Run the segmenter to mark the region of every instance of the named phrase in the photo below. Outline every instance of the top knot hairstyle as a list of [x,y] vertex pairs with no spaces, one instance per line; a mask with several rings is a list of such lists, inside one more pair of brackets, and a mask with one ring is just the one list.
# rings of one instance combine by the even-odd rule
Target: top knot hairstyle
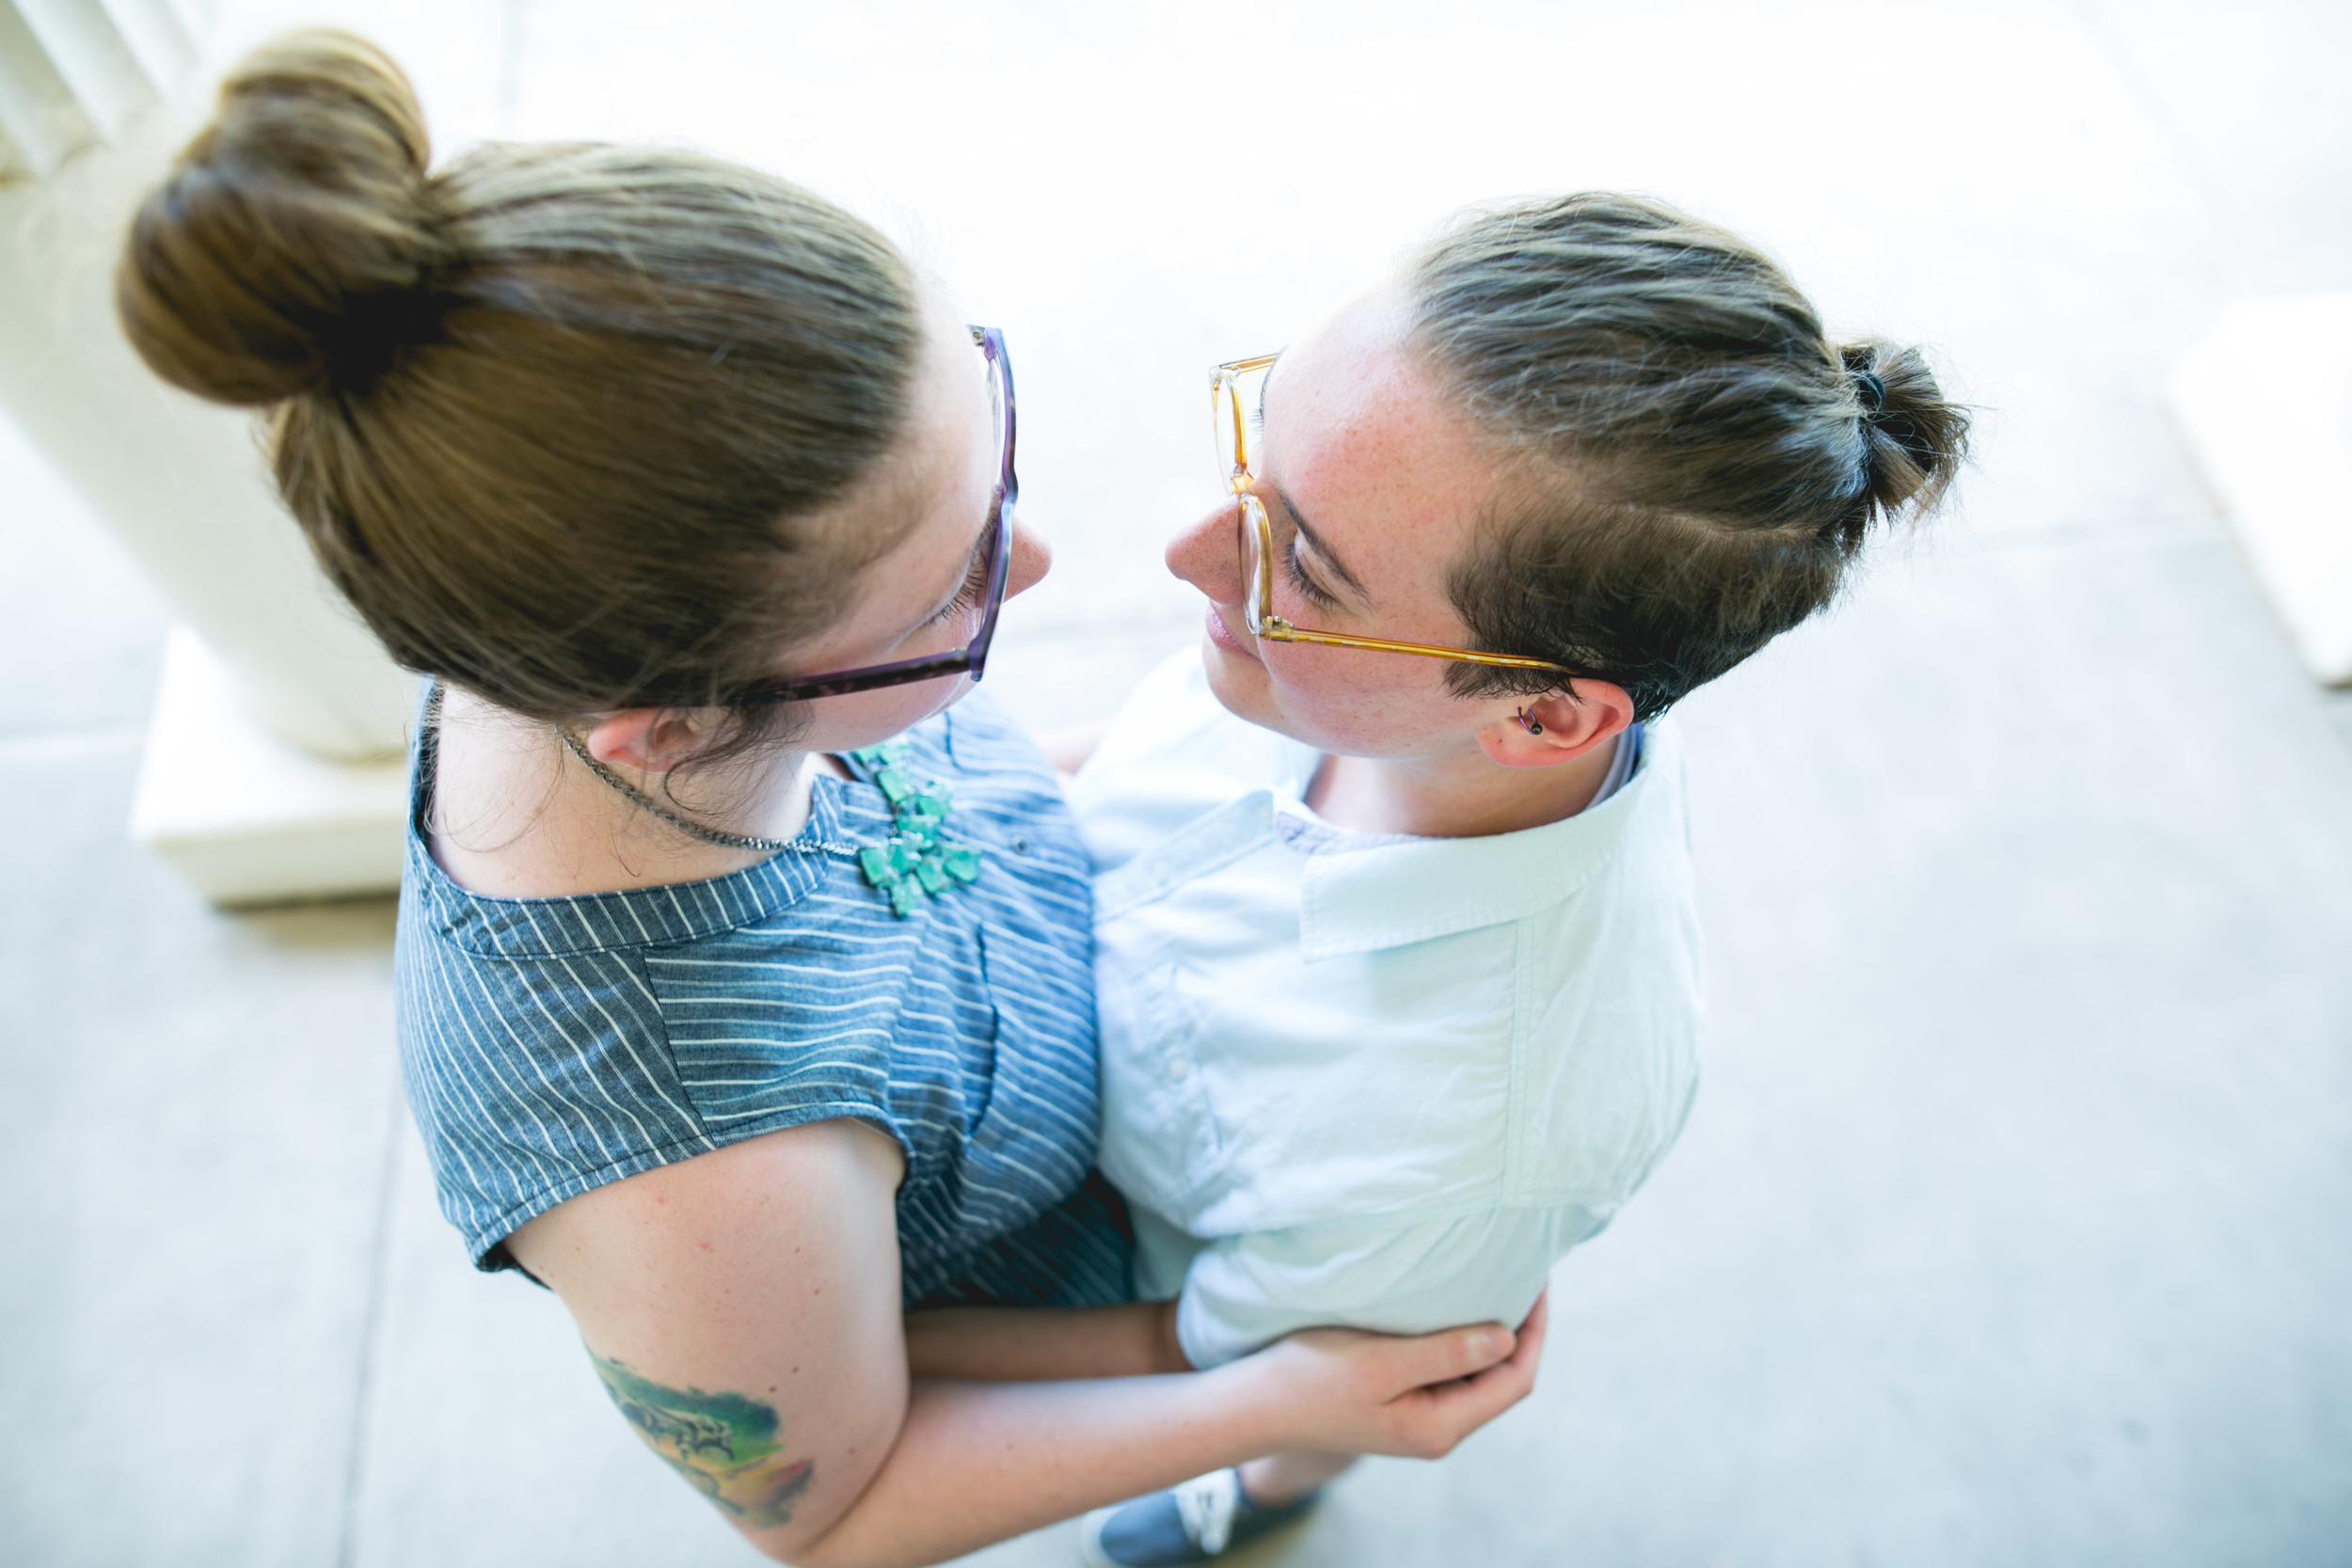
[[[280,38],[246,57],[224,82],[215,116],[137,213],[118,274],[118,309],[131,342],[165,380],[225,404],[268,407],[276,480],[324,568],[403,666],[441,676],[521,715],[551,721],[626,706],[707,706],[772,673],[775,653],[830,622],[832,584],[897,540],[800,526],[869,470],[905,426],[923,341],[917,283],[889,242],[854,217],[784,181],[692,152],[593,145],[486,145],[431,173],[425,123],[411,86],[389,56],[349,34],[313,30]],[[763,709],[739,718],[746,727],[780,721]]]
[[[1877,341],[1833,345],[1811,305],[1772,261],[1735,236],[1655,201],[1591,192],[1475,214],[1432,243],[1408,269],[1416,348],[1513,470],[1512,504],[1448,580],[1453,603],[1484,648],[1539,656],[1628,690],[1641,718],[1651,717],[1826,606],[1874,521],[1926,513],[1943,497],[1965,457],[1968,414],[1944,397],[1920,351]],[[1457,663],[1448,680],[1464,696],[1549,689],[1544,673]]]

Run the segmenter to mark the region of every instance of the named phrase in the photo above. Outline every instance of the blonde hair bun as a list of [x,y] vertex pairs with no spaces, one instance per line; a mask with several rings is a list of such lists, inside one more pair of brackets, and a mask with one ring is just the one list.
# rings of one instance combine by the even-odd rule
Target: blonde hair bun
[[245,406],[275,404],[298,394],[371,382],[405,344],[434,335],[433,276],[450,259],[426,178],[431,147],[410,82],[391,59],[366,40],[336,30],[306,30],[283,35],[247,55],[223,83],[215,117],[137,212],[117,276],[117,304],[129,341],[162,378],[210,400]]

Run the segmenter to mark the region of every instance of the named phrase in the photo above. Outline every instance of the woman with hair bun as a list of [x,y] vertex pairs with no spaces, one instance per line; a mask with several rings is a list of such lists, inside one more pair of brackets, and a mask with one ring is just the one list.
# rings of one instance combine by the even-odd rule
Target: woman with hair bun
[[[310,31],[258,50],[227,78],[216,115],[137,214],[118,279],[125,330],[159,375],[207,399],[266,410],[277,482],[324,570],[401,664],[424,675],[397,949],[398,1032],[407,1090],[447,1213],[483,1269],[519,1268],[564,1298],[621,1414],[765,1553],[799,1563],[923,1563],[1277,1449],[1436,1454],[1527,1392],[1542,1335],[1488,1325],[1409,1338],[1314,1330],[1206,1373],[1104,1379],[1177,1365],[1161,1308],[1130,1304],[1124,1212],[1091,1169],[1098,1115],[1087,857],[1046,766],[1000,713],[969,693],[1005,597],[1041,577],[1048,554],[1016,512],[1011,372],[1001,334],[965,326],[873,229],[785,181],[688,151],[594,145],[484,146],[435,171],[416,97],[390,59],[349,35]],[[1003,1352],[974,1351],[973,1323],[1017,1330]]]

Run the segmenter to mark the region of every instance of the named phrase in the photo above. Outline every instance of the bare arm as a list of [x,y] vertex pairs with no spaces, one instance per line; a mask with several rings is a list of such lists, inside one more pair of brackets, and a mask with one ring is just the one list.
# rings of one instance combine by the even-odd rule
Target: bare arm
[[1027,1530],[1276,1450],[1306,1449],[1436,1458],[1529,1392],[1542,1348],[1540,1313],[1517,1338],[1496,1324],[1401,1340],[1345,1330],[1314,1330],[1209,1372],[1019,1386],[919,1381],[898,1448],[857,1508],[800,1560],[812,1566],[932,1563]]
[[893,1194],[900,1172],[897,1146],[864,1125],[833,1121],[774,1133],[596,1190],[532,1221],[509,1243],[521,1263],[564,1296],[620,1410],[644,1439],[769,1556],[818,1568],[930,1563],[1073,1513],[1284,1447],[1437,1455],[1532,1387],[1541,1325],[1516,1340],[1497,1324],[1406,1340],[1343,1331],[1312,1331],[1209,1373],[1019,1385],[911,1379],[899,1305]]
[[1094,1308],[954,1307],[910,1313],[905,1320],[908,1360],[914,1376],[1019,1382],[1152,1375],[1193,1370],[1176,1337],[1174,1300]]

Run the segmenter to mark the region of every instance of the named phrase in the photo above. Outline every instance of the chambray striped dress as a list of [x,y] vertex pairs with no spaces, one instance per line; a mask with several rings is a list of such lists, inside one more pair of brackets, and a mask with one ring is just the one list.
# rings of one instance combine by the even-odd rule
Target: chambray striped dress
[[699,883],[572,897],[517,900],[478,896],[453,883],[431,857],[424,835],[436,736],[421,721],[412,759],[411,815],[396,948],[397,1027],[407,1097],[430,1154],[441,1206],[483,1269],[513,1267],[502,1241],[530,1217],[601,1184],[782,1128],[835,1117],[859,1117],[894,1134],[907,1158],[897,1207],[905,1301],[1093,1305],[1128,1299],[1128,1239],[1119,1201],[1091,1171],[1098,1118],[1088,859],[1052,776],[1029,741],[978,694],[910,731],[912,772],[953,790],[949,832],[985,849],[983,874],[897,919],[847,854],[821,848],[885,840],[891,810],[873,784],[818,778],[803,845],[733,875]]

